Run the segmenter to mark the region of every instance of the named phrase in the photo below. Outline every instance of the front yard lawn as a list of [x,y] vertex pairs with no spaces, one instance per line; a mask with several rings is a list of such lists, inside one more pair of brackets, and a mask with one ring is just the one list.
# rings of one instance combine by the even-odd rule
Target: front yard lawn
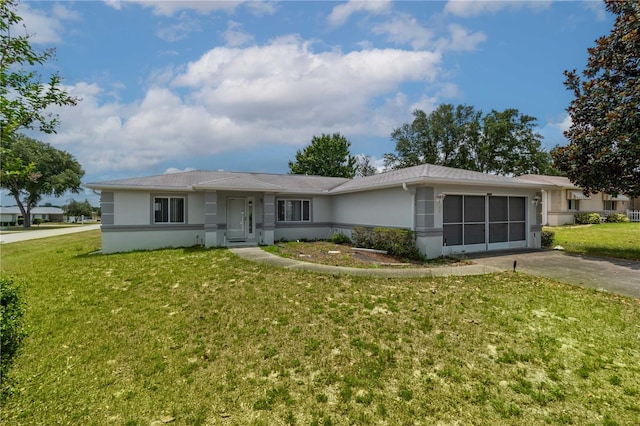
[[392,279],[323,275],[248,262],[223,249],[175,249],[107,255],[91,255],[100,245],[99,231],[2,245],[2,271],[24,281],[29,335],[10,373],[14,391],[2,403],[0,424],[231,425],[428,424],[626,425],[640,424],[640,301],[516,273],[432,279]]
[[561,245],[566,251],[583,254],[634,260],[640,260],[640,223],[604,223],[602,224],[555,227],[545,228],[555,232],[554,245]]

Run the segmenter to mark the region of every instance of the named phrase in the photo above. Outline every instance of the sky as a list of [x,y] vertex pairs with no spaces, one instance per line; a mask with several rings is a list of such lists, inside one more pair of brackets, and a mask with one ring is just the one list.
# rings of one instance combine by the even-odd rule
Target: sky
[[[56,58],[38,70],[45,81],[55,71],[62,76],[65,90],[81,99],[77,106],[52,109],[61,121],[56,134],[24,133],[72,154],[85,170],[84,183],[200,169],[276,173],[288,173],[288,162],[316,136],[339,132],[351,142],[351,154],[370,156],[381,167],[383,154],[395,151],[391,131],[412,120],[412,112],[419,109],[429,113],[442,104],[467,104],[484,113],[512,108],[536,118],[545,149],[567,144],[562,133],[571,123],[566,111],[573,94],[564,88],[564,70],[583,70],[596,39],[611,32],[614,20],[600,1],[344,1],[22,1],[17,8],[35,49],[56,49]],[[43,201],[64,204],[72,197],[99,205],[99,197],[87,188],[82,193]],[[16,204],[3,192],[2,205]]]

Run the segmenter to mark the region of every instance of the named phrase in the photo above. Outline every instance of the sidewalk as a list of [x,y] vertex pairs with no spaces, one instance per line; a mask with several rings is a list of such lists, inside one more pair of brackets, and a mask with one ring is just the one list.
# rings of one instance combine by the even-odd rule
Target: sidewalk
[[0,234],[0,244],[7,244],[17,242],[49,237],[93,230],[99,230],[101,225],[99,224],[95,224],[91,225],[79,225],[66,227],[62,227],[58,229],[32,230],[6,234]]

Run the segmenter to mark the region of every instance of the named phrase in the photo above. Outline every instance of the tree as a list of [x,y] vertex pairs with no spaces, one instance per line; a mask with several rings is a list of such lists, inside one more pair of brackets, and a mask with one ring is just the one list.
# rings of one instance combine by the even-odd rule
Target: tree
[[298,174],[337,177],[353,178],[356,173],[356,158],[350,154],[349,148],[351,144],[345,137],[338,133],[334,133],[333,135],[323,134],[319,137],[313,136],[311,144],[306,147],[302,151],[298,150],[295,156],[295,161],[289,161],[289,174]]
[[80,202],[72,199],[69,203],[62,208],[66,215],[70,217],[78,217],[82,216],[91,217],[94,209],[86,198],[84,202]]
[[584,189],[585,193],[600,191],[616,195],[622,193],[632,196],[640,196],[640,3],[632,1],[605,0],[607,10],[617,15],[611,34],[597,39],[595,47],[588,49],[589,57],[583,81],[575,71],[565,71],[565,86],[575,94],[567,110],[572,120],[570,128],[564,133],[569,141],[568,146],[554,148],[552,154],[556,167],[563,171],[574,184]]
[[9,194],[13,196],[24,218],[24,227],[27,228],[31,226],[30,217],[31,209],[41,200],[42,196],[61,196],[68,191],[78,193],[80,189],[81,179],[84,173],[80,165],[71,154],[57,149],[48,144],[20,135],[14,138],[2,139],[0,146],[0,187],[8,190]]
[[372,157],[363,155],[357,155],[356,158],[356,176],[361,177],[371,176],[377,173],[377,169],[373,163]]
[[422,164],[434,164],[476,171],[506,175],[518,175],[528,173],[544,173],[550,166],[550,155],[541,148],[541,136],[534,131],[536,118],[521,114],[517,109],[510,109],[500,112],[494,110],[485,116],[471,106],[444,104],[428,115],[419,109],[413,113],[414,119],[412,123],[405,123],[399,128],[394,130],[391,137],[396,143],[396,152],[384,154],[386,168],[397,169]]
[[33,68],[37,66],[41,66],[54,57],[55,50],[51,49],[39,52],[33,49],[29,43],[30,36],[25,31],[25,35],[13,35],[19,29],[22,18],[16,14],[16,0],[1,0],[0,6],[0,140],[11,139],[21,129],[36,129],[45,133],[54,133],[58,122],[57,116],[47,109],[51,106],[74,105],[78,102],[77,98],[70,96],[60,87],[61,81],[59,74],[55,73],[50,76],[47,83],[42,83],[39,75]]
[[551,161],[550,155],[542,149],[541,144],[542,136],[535,132],[536,118],[522,114],[516,109],[508,109],[501,112],[493,110],[483,118],[482,137],[483,142],[478,171],[503,175],[519,175],[531,173],[542,174],[550,167]]

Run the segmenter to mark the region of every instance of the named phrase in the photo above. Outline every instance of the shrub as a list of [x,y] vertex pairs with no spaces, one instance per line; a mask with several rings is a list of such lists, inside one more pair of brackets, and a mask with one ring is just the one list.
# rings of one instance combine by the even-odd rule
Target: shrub
[[630,221],[628,217],[624,214],[620,213],[609,213],[606,218],[606,222],[611,223],[615,223],[628,222]]
[[385,250],[390,254],[404,259],[417,260],[421,260],[423,257],[416,245],[415,240],[415,232],[405,229],[379,228],[374,228],[372,237],[373,241],[373,249]]
[[350,244],[351,242],[350,238],[343,233],[341,232],[337,232],[332,235],[332,242],[336,244]]
[[555,232],[551,230],[543,230],[541,236],[541,246],[545,248],[548,248],[552,246],[554,242],[555,236]]
[[369,248],[369,249],[373,248],[373,232],[372,228],[359,227],[355,227],[352,231],[351,236],[352,242],[356,247],[365,248]]
[[601,223],[601,218],[599,214],[595,213],[578,213],[576,214],[575,215],[575,220],[576,224],[597,224]]
[[23,322],[24,306],[24,302],[18,286],[14,281],[12,277],[0,276],[0,386],[5,383],[6,375],[15,356],[26,333]]
[[378,227],[374,228],[360,227],[355,227],[351,234],[353,244],[357,247],[388,251],[390,255],[409,260],[423,260],[423,256],[420,252],[415,242],[415,233],[407,229],[399,229]]

